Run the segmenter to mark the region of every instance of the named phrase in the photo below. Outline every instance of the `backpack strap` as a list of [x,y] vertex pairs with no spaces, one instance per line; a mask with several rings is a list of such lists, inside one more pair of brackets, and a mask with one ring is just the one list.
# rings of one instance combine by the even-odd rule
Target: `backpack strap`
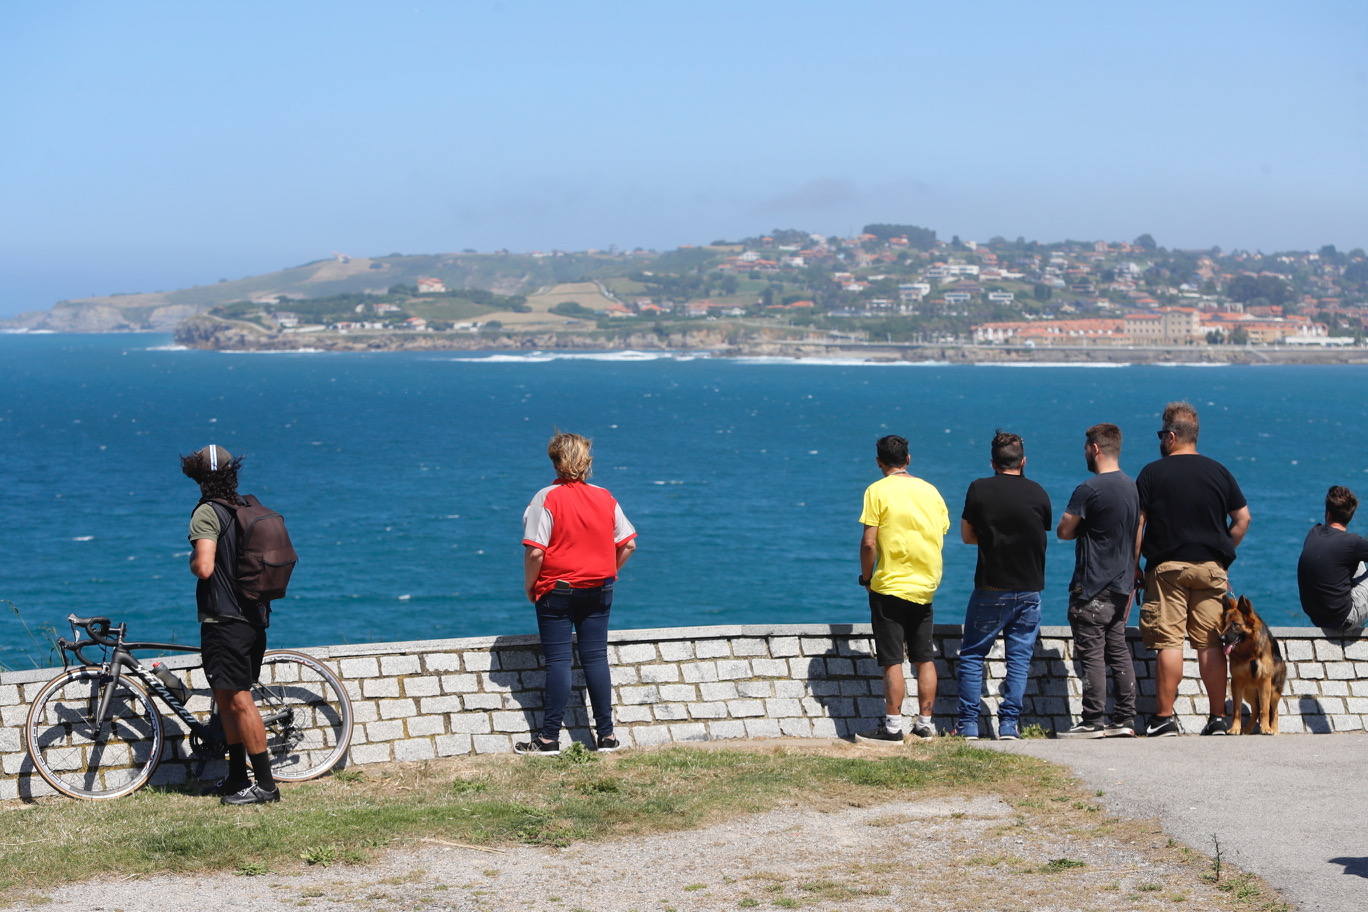
[[220,539],[231,530],[238,525],[237,518],[237,510],[239,505],[234,504],[227,500],[220,498],[202,498],[200,504],[207,503],[213,507],[220,520],[222,527],[220,534]]

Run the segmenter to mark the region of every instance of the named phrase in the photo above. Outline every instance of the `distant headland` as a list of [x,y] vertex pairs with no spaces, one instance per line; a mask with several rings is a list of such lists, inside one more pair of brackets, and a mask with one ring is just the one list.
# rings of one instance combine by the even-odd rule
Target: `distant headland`
[[1368,307],[1368,257],[1362,249],[1273,252],[1165,249],[1147,234],[1128,242],[939,239],[932,229],[900,224],[872,224],[850,239],[780,228],[766,235],[672,250],[505,251],[351,258],[342,254],[272,273],[174,291],[122,294],[68,301],[6,321],[8,329],[92,332],[171,331],[187,347],[226,350],[679,350],[743,356],[830,357],[872,360],[1242,363],[1365,363],[1364,314]]

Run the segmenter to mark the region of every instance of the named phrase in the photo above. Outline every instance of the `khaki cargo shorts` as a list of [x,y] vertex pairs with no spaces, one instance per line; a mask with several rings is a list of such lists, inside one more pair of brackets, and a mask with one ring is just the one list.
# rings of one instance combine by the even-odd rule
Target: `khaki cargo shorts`
[[1220,630],[1228,584],[1227,571],[1216,562],[1191,563],[1180,561],[1166,561],[1150,569],[1145,582],[1145,600],[1140,610],[1139,626],[1144,644],[1150,649],[1181,648],[1185,634],[1195,649],[1220,646]]

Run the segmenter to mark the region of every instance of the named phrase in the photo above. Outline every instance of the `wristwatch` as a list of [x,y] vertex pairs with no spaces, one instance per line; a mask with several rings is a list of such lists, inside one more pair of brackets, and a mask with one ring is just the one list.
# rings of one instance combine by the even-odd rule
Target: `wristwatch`
[[858,578],[858,584],[862,587],[869,587],[872,578],[861,575]]

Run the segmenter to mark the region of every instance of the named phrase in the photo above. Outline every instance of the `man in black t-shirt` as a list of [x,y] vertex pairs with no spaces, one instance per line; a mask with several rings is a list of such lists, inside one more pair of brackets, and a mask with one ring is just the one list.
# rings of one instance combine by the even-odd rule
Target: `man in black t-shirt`
[[1297,571],[1301,604],[1308,617],[1328,635],[1356,634],[1368,623],[1368,567],[1368,540],[1346,530],[1358,506],[1357,497],[1345,486],[1333,486],[1328,490],[1325,500],[1325,523],[1315,525],[1308,533],[1299,559]]
[[1145,645],[1156,651],[1156,709],[1145,730],[1148,736],[1178,735],[1174,706],[1182,673],[1184,635],[1197,651],[1199,671],[1207,692],[1209,711],[1202,735],[1226,735],[1225,708],[1227,665],[1220,641],[1220,627],[1228,585],[1227,570],[1250,524],[1250,510],[1236,480],[1222,464],[1197,453],[1199,426],[1197,411],[1187,402],[1172,402],[1164,409],[1162,430],[1157,431],[1162,458],[1143,467],[1137,479],[1141,516],[1138,546],[1146,559],[1144,583],[1145,599],[1140,615],[1140,628]]
[[974,588],[966,612],[963,641],[956,662],[959,699],[957,734],[970,739],[978,739],[983,662],[999,634],[1003,634],[1007,667],[998,714],[998,739],[1013,740],[1019,737],[1019,724],[1030,661],[1040,624],[1040,593],[1044,585],[1046,534],[1053,520],[1049,497],[1037,483],[1024,478],[1024,445],[1020,436],[999,430],[992,441],[991,462],[995,475],[973,481],[967,491],[961,524],[962,541],[979,546]]
[[[1135,542],[1139,513],[1137,485],[1119,468],[1122,434],[1115,424],[1103,423],[1087,428],[1083,452],[1088,469],[1095,474],[1076,488],[1056,530],[1060,540],[1075,540],[1075,569],[1070,583],[1068,618],[1072,629],[1075,654],[1082,671],[1082,720],[1058,737],[1069,738],[1133,737],[1136,703],[1134,666],[1125,635],[1135,575]],[[1106,706],[1106,671],[1111,670],[1115,688],[1115,701],[1110,722],[1104,718]]]

